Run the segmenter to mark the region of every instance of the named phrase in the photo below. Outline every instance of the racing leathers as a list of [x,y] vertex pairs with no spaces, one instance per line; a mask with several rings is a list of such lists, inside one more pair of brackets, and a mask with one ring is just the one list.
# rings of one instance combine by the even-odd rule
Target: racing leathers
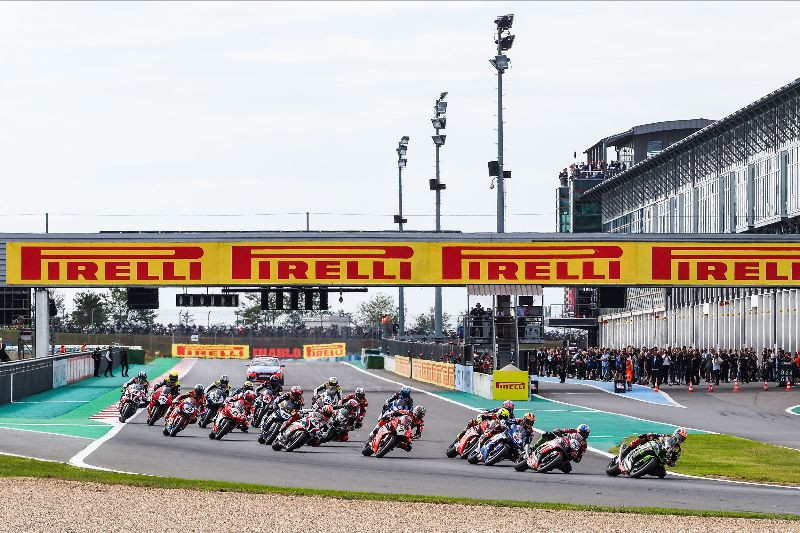
[[[543,433],[540,439],[533,446],[534,451],[542,444],[550,440],[567,435],[578,435],[581,446],[576,456],[572,461],[577,463],[581,461],[584,454],[587,448],[587,440],[581,436],[577,428],[563,428],[559,429],[556,429]],[[570,473],[572,470],[571,462],[565,462],[556,467],[565,473]]]
[[328,382],[326,382],[314,389],[313,394],[313,403],[316,403],[316,399],[320,396],[324,394],[331,396],[333,404],[340,403],[342,396],[342,388],[338,384],[332,385]]
[[144,387],[146,392],[149,386],[149,381],[145,378],[144,380],[137,375],[129,380],[124,384],[122,386],[120,391],[124,393],[127,388],[131,385],[140,385]]
[[[369,440],[371,440],[377,433],[380,428],[395,418],[406,415],[412,418],[412,438],[416,439],[420,438],[424,429],[424,419],[414,417],[412,410],[396,409],[385,413],[381,416],[376,426],[369,435]],[[411,444],[401,443],[397,445],[407,451],[411,451]]]
[[159,389],[164,387],[166,393],[171,394],[173,398],[177,396],[180,392],[180,383],[179,379],[168,376],[168,377],[159,382],[155,384],[153,388],[153,392],[155,392]]
[[673,436],[669,434],[646,433],[639,436],[627,445],[623,444],[620,450],[620,460],[622,460],[637,447],[647,442],[658,439],[664,439],[664,446],[669,449],[668,458],[668,465],[672,467],[676,464],[681,454],[681,445],[671,438]]
[[[457,435],[457,440],[461,439],[468,429],[481,424],[482,422],[491,420],[496,422],[499,418],[499,412],[505,408],[501,406],[500,407],[482,412],[473,419],[468,422],[466,427]],[[513,412],[509,411],[511,417],[513,416]]]
[[360,399],[354,394],[356,393],[351,393],[342,398],[340,405],[345,405],[348,401],[352,400],[356,400],[359,404],[359,409],[357,413],[355,413],[356,420],[355,423],[355,428],[358,429],[362,427],[363,423],[363,419],[366,414],[366,409],[368,405],[366,398]]
[[217,380],[207,386],[205,390],[206,394],[210,393],[213,390],[217,389],[221,390],[224,394],[226,398],[230,395],[231,387],[229,383],[223,385],[220,380]]
[[402,409],[411,411],[414,405],[411,395],[405,396],[401,392],[397,392],[386,400],[382,408],[382,414],[384,414],[388,411]]
[[280,384],[274,385],[276,386],[271,385],[269,381],[264,381],[260,386],[255,389],[256,396],[260,396],[264,390],[269,390],[271,395],[274,397],[280,394],[283,390]]
[[186,393],[181,394],[174,398],[172,403],[164,418],[164,424],[167,425],[167,421],[174,410],[178,408],[185,399],[192,398],[197,407],[194,412],[194,413],[189,421],[190,424],[195,422],[198,414],[205,408],[206,403],[204,394],[197,395],[194,388]]

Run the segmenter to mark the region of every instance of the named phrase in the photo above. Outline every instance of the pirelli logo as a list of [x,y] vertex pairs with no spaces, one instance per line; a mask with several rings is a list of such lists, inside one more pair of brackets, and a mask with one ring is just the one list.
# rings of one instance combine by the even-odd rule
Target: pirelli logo
[[267,285],[334,286],[454,286],[490,284],[681,286],[790,286],[800,282],[800,243],[662,242],[406,242],[384,241],[183,242],[41,242],[6,242],[6,280],[9,285],[66,287],[89,286],[263,286]]
[[495,381],[495,389],[510,390],[525,390],[527,385],[523,382],[509,382]]

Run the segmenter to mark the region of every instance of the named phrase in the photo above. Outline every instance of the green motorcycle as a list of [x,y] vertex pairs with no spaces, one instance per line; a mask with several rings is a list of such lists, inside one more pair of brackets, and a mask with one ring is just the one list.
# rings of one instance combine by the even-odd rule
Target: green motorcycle
[[673,447],[664,439],[654,439],[638,446],[621,460],[621,452],[612,459],[606,469],[607,476],[615,477],[621,475],[633,478],[640,478],[646,475],[650,475],[662,478],[666,476],[666,466],[675,466],[670,457]]

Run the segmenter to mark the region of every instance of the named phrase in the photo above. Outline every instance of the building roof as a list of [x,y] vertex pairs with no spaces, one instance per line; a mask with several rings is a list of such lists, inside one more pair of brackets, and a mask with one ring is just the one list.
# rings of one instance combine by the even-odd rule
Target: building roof
[[634,126],[626,131],[603,138],[583,152],[586,153],[596,147],[604,144],[607,146],[615,146],[625,139],[637,135],[673,130],[692,129],[701,129],[715,122],[713,120],[701,118],[693,119],[677,120],[657,122]]
[[716,136],[735,125],[741,120],[750,116],[764,106],[772,103],[776,100],[790,92],[800,90],[800,77],[727,116],[709,125],[664,149],[657,154],[606,180],[591,188],[586,194],[598,194],[610,186],[621,182],[643,170],[659,165],[683,150]]

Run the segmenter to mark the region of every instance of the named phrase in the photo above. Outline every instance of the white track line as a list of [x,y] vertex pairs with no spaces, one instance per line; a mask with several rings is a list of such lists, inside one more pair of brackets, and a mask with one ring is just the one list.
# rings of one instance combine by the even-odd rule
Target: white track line
[[[481,412],[484,410],[477,408],[446,398],[440,396],[434,393],[382,377],[347,362],[341,362],[354,369],[381,380],[401,386],[407,386],[413,390],[417,391],[438,399],[444,401],[457,405],[470,410]],[[800,487],[763,483],[722,479],[682,474],[670,471],[669,474],[674,476],[707,481],[758,486],[762,487],[800,490]],[[674,424],[653,421],[645,419],[598,409],[592,409],[592,411],[598,411],[613,415],[622,416],[647,422],[656,423],[664,425],[674,426]],[[609,452],[588,446],[587,450],[608,458],[613,458],[615,455]],[[559,403],[575,407],[584,407],[542,397],[538,395],[533,395],[539,398],[546,401]],[[718,434],[715,432],[690,428],[694,430],[712,434]],[[539,433],[543,433],[543,430],[533,429]]]

